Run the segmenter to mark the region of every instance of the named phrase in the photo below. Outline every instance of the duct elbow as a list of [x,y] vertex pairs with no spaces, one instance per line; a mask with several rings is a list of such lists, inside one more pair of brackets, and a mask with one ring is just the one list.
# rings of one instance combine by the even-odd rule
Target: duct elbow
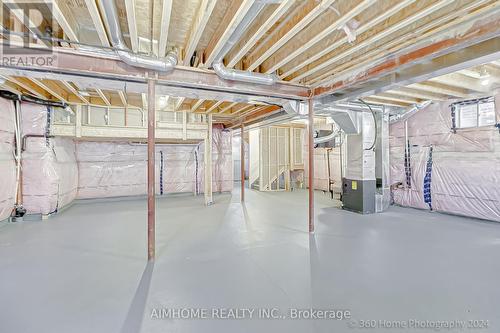
[[269,85],[273,85],[278,79],[276,75],[272,74],[268,74],[249,72],[240,70],[230,69],[224,66],[221,60],[213,64],[213,68],[217,75],[221,78],[227,80],[243,82],[258,84]]
[[177,64],[177,55],[173,52],[169,52],[166,57],[162,59],[158,59],[140,55],[131,53],[127,51],[123,50],[118,50],[117,53],[121,60],[129,65],[137,67],[145,68],[151,70],[162,72],[168,72],[173,70]]
[[318,137],[314,138],[314,144],[320,144],[328,142],[332,140],[341,133],[339,132],[341,131],[332,131],[331,133],[327,135],[322,137]]
[[122,61],[131,66],[138,67],[161,72],[167,72],[173,70],[177,64],[177,56],[174,52],[170,52],[162,59],[155,58],[147,56],[132,53],[123,40],[122,32],[120,26],[118,16],[118,12],[116,7],[115,0],[108,0],[104,1],[101,1],[103,7],[104,15],[108,22],[109,34],[112,46],[113,46],[117,55]]

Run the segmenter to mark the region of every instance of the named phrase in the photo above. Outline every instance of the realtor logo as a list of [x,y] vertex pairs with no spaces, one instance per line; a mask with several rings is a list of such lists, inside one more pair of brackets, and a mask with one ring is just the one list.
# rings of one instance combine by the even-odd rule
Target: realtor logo
[[45,57],[52,52],[52,43],[51,39],[54,25],[53,26],[52,4],[43,2],[34,2],[19,0],[2,0],[2,13],[3,17],[2,34],[3,37],[0,49],[1,56],[34,56]]

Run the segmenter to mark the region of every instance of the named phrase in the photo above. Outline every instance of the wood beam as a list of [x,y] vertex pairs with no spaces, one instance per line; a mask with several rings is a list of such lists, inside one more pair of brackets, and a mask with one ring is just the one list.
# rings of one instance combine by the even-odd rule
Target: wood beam
[[216,108],[220,106],[224,101],[218,101],[216,102],[212,105],[205,111],[205,114],[209,114],[216,110]]
[[191,106],[190,112],[195,112],[204,102],[204,100],[203,99],[199,99],[199,101],[198,99],[192,107]]
[[[306,66],[321,58],[344,44],[348,43],[348,37],[343,37],[340,39],[330,44],[317,53],[312,55],[303,61],[299,64],[289,69],[279,77],[283,79],[291,75]],[[416,1],[417,0],[403,0],[397,4],[373,19],[366,23],[361,25],[356,31],[358,36],[364,33],[385,20]]]
[[473,69],[464,69],[457,72],[458,73],[475,79],[479,79],[481,76],[481,74],[477,71]]
[[125,107],[129,106],[128,105],[127,99],[125,93],[123,91],[119,90],[117,92],[121,101],[122,105]]
[[484,67],[486,71],[495,82],[500,82],[500,67],[498,67],[495,65],[489,64],[487,64],[482,67]]
[[401,87],[394,90],[389,90],[388,93],[392,93],[403,96],[414,97],[420,99],[427,100],[442,101],[447,99],[447,96],[445,95],[431,92],[421,91],[420,90],[408,87]]
[[66,103],[70,103],[69,102],[68,94],[54,82],[49,80],[39,79],[32,78],[31,80],[37,85],[39,86],[56,98]]
[[13,84],[7,81],[1,84],[0,85],[1,89],[3,89],[11,92],[15,94],[19,95],[23,94],[21,90]]
[[358,15],[374,4],[378,0],[363,0],[346,13],[340,17],[334,22],[329,25],[323,30],[315,34],[304,44],[298,46],[291,52],[287,49],[283,49],[277,52],[275,57],[280,58],[283,54],[285,57],[271,65],[266,61],[262,63],[262,67],[265,68],[265,73],[272,73],[274,72],[284,65],[295,59],[341,27],[356,16]]
[[83,102],[86,104],[90,104],[89,100],[82,95],[80,93],[70,82],[64,81],[59,81],[64,87],[76,96]]
[[[435,43],[435,38],[432,38],[440,33],[445,34],[454,29],[462,29],[465,22],[485,16],[498,8],[500,3],[494,3],[481,7],[489,0],[479,0],[466,6],[442,16],[414,30],[410,33],[399,36],[379,47],[375,48],[352,60],[325,71],[321,74],[307,82],[311,85],[314,86],[324,85],[336,80],[340,75],[344,75],[348,76],[352,73],[364,69],[374,63],[375,59],[381,59],[400,50],[404,50],[406,47],[411,48],[418,44],[424,46]],[[348,71],[344,71],[347,67]]]
[[107,106],[111,106],[110,98],[107,96],[105,94],[101,89],[95,88],[97,89],[95,89],[98,94],[102,100]]
[[218,112],[218,114],[222,114],[226,113],[226,112],[231,110],[231,108],[232,108],[238,104],[240,103],[234,102],[232,103],[231,103],[226,106]]
[[166,53],[166,49],[168,40],[168,34],[170,25],[170,21],[172,8],[172,0],[163,0],[162,11],[161,21],[160,36],[158,44],[159,49],[158,50],[158,56],[161,58],[165,57]]
[[239,1],[232,1],[222,21],[220,22],[219,27],[224,30],[220,34],[216,32],[214,36],[207,46],[206,51],[207,58],[204,64],[204,68],[209,68],[222,49],[224,47],[234,31],[241,22],[254,2],[254,0],[242,0],[241,5]]
[[357,43],[352,47],[336,55],[293,78],[291,82],[297,82],[335,63],[371,45],[375,45],[379,41],[414,23],[453,2],[455,0],[441,0],[425,8],[389,27],[359,43]]
[[257,119],[268,116],[276,112],[278,112],[282,109],[278,106],[264,106],[250,111],[248,114],[240,115],[240,117],[237,117],[237,121],[240,121],[246,124],[246,123],[257,120]]
[[251,35],[249,39],[238,49],[238,51],[227,64],[227,67],[234,67],[252,48],[264,35],[290,8],[295,2],[295,0],[284,0],[276,9],[271,15],[259,28],[255,33]]
[[[144,69],[126,65],[116,57],[104,56],[100,54],[83,52],[66,48],[54,47],[52,51],[53,55],[57,56],[57,62],[41,65],[19,64],[4,63],[0,70],[0,74],[7,75],[21,75],[26,77],[45,78],[75,82],[86,88],[97,88],[114,91],[123,89],[123,82],[127,82],[127,92],[136,93],[144,93],[146,89],[146,75]],[[278,82],[271,86],[259,85],[242,82],[235,83],[231,81],[222,79],[212,71],[202,70],[178,65],[174,71],[167,73],[158,72],[157,89],[158,95],[185,96],[192,96],[196,93],[196,98],[211,100],[242,101],[257,97],[264,102],[278,104],[283,103],[283,99],[296,100],[304,100],[310,93],[310,88],[300,85]]]
[[95,0],[85,0],[86,5],[93,22],[95,28],[102,45],[109,48],[110,44],[107,36],[105,27],[101,18],[101,16]]
[[481,85],[480,80],[469,77],[459,73],[452,73],[446,75],[437,77],[430,79],[430,81],[444,84],[460,88],[465,88],[473,91],[486,93],[490,91],[489,87]]
[[371,96],[369,97],[364,97],[363,99],[367,102],[375,104],[379,104],[391,106],[402,107],[407,107],[411,106],[411,103],[407,103],[399,102],[382,98],[383,97]]
[[322,13],[330,7],[336,0],[323,0],[317,5],[313,7],[307,14],[304,12],[299,13],[298,22],[294,20],[296,24],[292,26],[289,30],[269,47],[267,47],[263,53],[259,55],[250,55],[248,59],[249,64],[247,69],[250,71],[254,70],[274,53],[291,39],[299,32],[307,26]]
[[69,40],[76,42],[80,41],[79,40],[75,31],[72,25],[67,18],[71,16],[67,14],[67,8],[64,7],[67,6],[59,1],[47,0],[43,1],[51,8],[53,17],[57,22],[62,29]]
[[468,93],[465,89],[459,88],[455,88],[445,85],[433,82],[427,81],[426,82],[416,83],[407,87],[430,93],[434,93],[441,94],[454,97],[464,98],[468,97]]
[[410,104],[417,104],[423,101],[420,99],[402,96],[395,93],[391,93],[387,92],[388,93],[382,93],[375,95],[371,96],[373,97],[377,97],[392,101]]
[[[13,30],[17,32],[23,32],[23,26],[28,30],[34,34],[39,36],[43,35],[41,31],[37,28],[39,24],[36,24],[28,17],[24,15],[24,11],[15,1],[11,0],[2,0],[1,2],[9,6],[11,13],[18,19],[14,21],[14,25]],[[18,38],[22,41],[24,37],[11,36],[10,38],[15,37],[13,38]],[[28,26],[24,26],[24,22],[28,22]]]
[[249,110],[255,107],[254,105],[246,105],[239,109],[235,110],[231,113],[231,115],[235,115]]
[[184,102],[186,98],[184,97],[180,97],[177,101],[174,107],[174,112],[179,110],[180,106],[181,107]]
[[[476,23],[463,33],[457,36],[450,36],[448,30],[437,37],[433,35],[429,43],[422,42],[419,48],[410,49],[406,54],[402,52],[370,68],[353,78],[341,75],[334,82],[315,87],[314,96],[325,96],[349,88],[349,94],[368,94],[373,91],[381,92],[381,87],[387,91],[398,85],[403,85],[407,82],[413,82],[425,80],[433,76],[447,74],[479,62],[485,62],[498,56],[500,41],[500,16],[493,14],[489,16],[475,16],[471,21]],[[335,100],[348,96],[345,92],[342,97],[336,95]],[[359,86],[358,90],[352,89],[355,85]]]
[[253,114],[257,114],[265,110],[268,112],[269,106],[261,106],[241,113],[239,116],[232,120],[228,127],[229,128],[233,129],[239,127],[242,122],[246,123],[249,115]]
[[11,77],[0,75],[5,79],[13,83],[30,93],[35,96],[42,99],[48,99],[50,95],[42,88],[31,81],[30,79],[21,77],[17,77],[9,76]]
[[182,63],[186,66],[190,66],[190,60],[192,57],[201,38],[215,7],[217,0],[201,0],[200,6],[194,19],[191,27],[187,41],[184,48],[185,50],[185,55]]
[[136,18],[135,1],[133,0],[124,0],[127,18],[128,28],[130,37],[131,47],[134,53],[138,52],[139,47],[137,27]]

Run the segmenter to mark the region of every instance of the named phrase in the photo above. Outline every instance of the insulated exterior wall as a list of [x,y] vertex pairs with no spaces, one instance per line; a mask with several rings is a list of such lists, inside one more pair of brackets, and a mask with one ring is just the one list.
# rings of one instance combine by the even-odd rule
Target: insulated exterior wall
[[[78,199],[145,195],[147,188],[147,153],[145,145],[116,142],[82,142],[77,142],[76,149],[79,173]],[[157,144],[155,160],[156,172],[156,192],[158,196],[170,193],[204,193],[204,151],[203,142],[198,145],[187,145],[177,144],[173,145]],[[213,149],[213,191],[222,192],[231,191],[233,186],[232,151],[231,146],[231,133],[223,131],[219,128],[214,128]]]
[[[76,142],[72,139],[60,137],[50,138],[50,128],[55,116],[54,109],[30,103],[22,103],[22,130],[26,145],[23,153],[22,172],[23,204],[29,214],[49,214],[57,211],[77,198],[95,198],[146,195],[147,154],[145,145],[113,142],[94,142],[82,141]],[[204,185],[204,148],[202,143],[198,145],[156,145],[156,190],[158,194],[186,192],[203,193]],[[221,126],[214,126],[212,147],[213,190],[217,192],[231,191],[233,187],[233,175],[231,133],[223,130]],[[15,186],[15,166],[11,167],[12,161],[1,161],[0,168],[6,167],[5,174],[12,178]],[[0,208],[3,216],[5,209],[12,211],[14,194],[5,194],[8,208]],[[13,186],[6,186],[6,193]]]
[[29,137],[29,135],[45,135],[50,134],[50,119],[53,115],[53,111],[44,106],[28,103],[21,103],[22,119],[22,136],[27,136],[25,149],[22,154],[22,175],[23,205],[26,209],[28,214],[33,214],[37,213],[48,214],[55,212],[73,201],[77,195],[78,177],[78,170],[75,155],[75,145],[73,139],[63,138]]
[[346,155],[346,165],[345,178],[353,180],[375,180],[375,154],[373,150],[369,149],[374,143],[375,135],[375,131],[374,120],[372,114],[368,112],[361,112],[358,119],[360,122],[359,127],[362,131],[358,134],[350,134],[346,135],[346,144],[347,148]]
[[14,105],[12,101],[6,99],[0,98],[0,185],[0,222],[10,216],[15,204],[16,184],[16,166],[14,158],[14,144],[15,112]]
[[[232,151],[232,136],[230,132],[223,129],[222,125],[215,125],[213,128],[212,153],[212,159],[213,185],[212,187],[214,192],[225,192],[232,191],[234,178]],[[200,149],[200,153],[204,151],[204,149]]]
[[[334,148],[330,149],[328,148],[314,148],[314,189],[318,190],[327,191],[329,190],[329,181],[332,180],[333,182],[333,188],[338,192],[341,188],[340,159],[340,148]],[[330,175],[329,177],[328,166],[330,169]]]
[[[316,190],[329,191],[328,159],[329,157],[330,177],[333,182],[333,189],[336,191],[340,191],[341,187],[340,147],[332,148],[328,154],[327,151],[328,148],[324,148],[314,148],[314,189]],[[304,172],[307,176],[308,170],[308,162],[307,164],[308,156],[307,131],[302,131],[302,159],[307,162],[303,164]],[[315,123],[315,130],[333,130],[331,125],[320,124],[318,127]],[[308,181],[308,177],[305,177],[305,182],[307,187],[309,186]]]
[[[492,125],[478,128],[458,129],[455,134],[451,129],[452,125],[450,101],[432,104],[416,113],[408,119],[408,136],[410,144],[410,172],[405,171],[405,126],[403,120],[390,125],[390,147],[392,195],[395,203],[404,206],[429,209],[429,205],[424,200],[424,178],[428,169],[429,154],[431,146],[433,150],[430,192],[432,208],[438,211],[496,221],[500,221],[500,134],[498,128]],[[496,96],[496,115],[498,123],[499,116],[500,96]],[[411,180],[411,184],[407,185],[407,172]]]

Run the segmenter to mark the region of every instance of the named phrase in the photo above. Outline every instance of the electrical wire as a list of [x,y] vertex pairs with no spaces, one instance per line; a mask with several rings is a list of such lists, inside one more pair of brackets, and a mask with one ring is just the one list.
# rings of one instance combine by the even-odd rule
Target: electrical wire
[[375,113],[372,109],[370,105],[360,98],[358,100],[362,103],[366,105],[369,109],[370,110],[373,117],[375,130],[375,135],[373,143],[370,148],[366,148],[363,150],[372,150],[374,149],[377,142],[378,136],[378,129],[376,117]]

